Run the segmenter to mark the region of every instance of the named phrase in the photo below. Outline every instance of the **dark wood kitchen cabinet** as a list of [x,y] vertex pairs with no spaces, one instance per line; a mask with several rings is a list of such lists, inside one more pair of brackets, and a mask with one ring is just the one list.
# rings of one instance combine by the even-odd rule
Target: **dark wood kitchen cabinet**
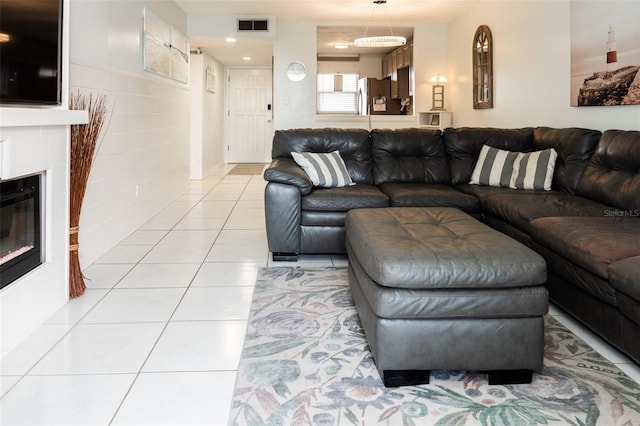
[[382,60],[382,77],[391,79],[391,99],[402,99],[407,98],[413,95],[412,85],[413,55],[413,41],[409,41],[403,46],[398,47],[386,55]]

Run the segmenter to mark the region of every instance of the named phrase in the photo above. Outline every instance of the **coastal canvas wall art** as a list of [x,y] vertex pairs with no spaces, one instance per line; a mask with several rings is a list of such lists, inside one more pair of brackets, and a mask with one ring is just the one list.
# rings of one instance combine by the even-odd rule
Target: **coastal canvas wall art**
[[188,38],[145,7],[143,14],[143,69],[147,71],[185,83],[188,83],[189,67],[189,55],[190,51]]
[[636,105],[640,104],[640,7],[640,0],[614,0],[610,1],[596,0],[572,0],[570,4],[571,26],[571,106]]

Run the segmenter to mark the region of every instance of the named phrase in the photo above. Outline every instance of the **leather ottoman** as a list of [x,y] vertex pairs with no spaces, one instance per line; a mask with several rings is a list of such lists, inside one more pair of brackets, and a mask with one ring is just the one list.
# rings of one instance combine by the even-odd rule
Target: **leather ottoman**
[[489,384],[531,383],[533,371],[541,371],[543,364],[544,330],[543,316],[548,310],[548,294],[543,285],[546,280],[546,265],[544,259],[524,245],[453,208],[386,208],[350,210],[346,219],[346,247],[349,259],[349,277],[355,303],[378,370],[387,387],[428,383],[430,370],[468,370],[489,372]]

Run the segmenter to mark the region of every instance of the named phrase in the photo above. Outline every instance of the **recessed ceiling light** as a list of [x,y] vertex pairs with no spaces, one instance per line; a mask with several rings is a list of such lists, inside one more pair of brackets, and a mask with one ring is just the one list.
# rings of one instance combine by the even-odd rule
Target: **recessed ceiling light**
[[351,44],[347,42],[336,42],[332,44],[334,48],[339,49],[345,49],[349,48]]
[[226,42],[231,43],[235,43],[237,40],[235,38],[231,37],[227,37],[225,40]]
[[251,59],[251,57],[247,56],[246,56],[242,58],[244,61],[250,61]]

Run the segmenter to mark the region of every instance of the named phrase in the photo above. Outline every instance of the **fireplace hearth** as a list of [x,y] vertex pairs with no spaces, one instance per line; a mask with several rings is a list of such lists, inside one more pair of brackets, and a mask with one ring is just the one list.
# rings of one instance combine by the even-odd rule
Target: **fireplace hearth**
[[0,288],[3,288],[35,268],[41,264],[43,256],[42,249],[41,193],[41,175],[34,175],[0,182]]

